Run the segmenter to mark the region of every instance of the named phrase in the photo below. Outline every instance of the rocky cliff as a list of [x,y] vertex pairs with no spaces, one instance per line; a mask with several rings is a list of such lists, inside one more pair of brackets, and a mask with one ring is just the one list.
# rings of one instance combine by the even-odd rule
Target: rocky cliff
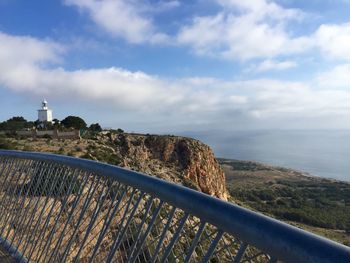
[[184,185],[222,199],[227,201],[227,196],[225,180],[225,176],[210,147],[197,140],[185,137],[162,135],[150,135],[119,133],[108,133],[103,134],[101,133],[88,139],[81,139],[80,141],[72,140],[39,139],[35,140],[27,139],[12,141],[16,149],[22,149],[26,150],[52,152],[97,160],[117,165],[159,177],[160,178]]
[[[98,140],[109,146],[118,165],[129,168],[182,184],[208,194],[225,200],[227,199],[225,181],[225,176],[210,147],[196,140],[184,137],[170,136],[128,134],[122,133],[120,134],[110,134],[107,136],[100,136]],[[90,148],[88,154],[94,159],[99,159],[99,155],[98,150]]]

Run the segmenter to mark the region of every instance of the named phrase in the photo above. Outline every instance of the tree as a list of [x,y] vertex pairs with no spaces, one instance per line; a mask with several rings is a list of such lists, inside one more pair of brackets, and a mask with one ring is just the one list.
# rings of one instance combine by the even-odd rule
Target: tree
[[32,128],[33,126],[33,122],[29,122],[21,116],[15,116],[17,117],[13,117],[4,122],[0,123],[0,129],[3,130],[15,131],[20,130],[26,128]]
[[53,119],[53,127],[56,129],[60,129],[61,127],[61,123],[58,119],[54,118],[56,119]]
[[90,131],[97,132],[101,132],[102,130],[101,125],[100,127],[99,123],[94,123],[96,124],[91,124],[89,128]]
[[13,117],[7,120],[7,122],[27,122],[27,121],[24,117],[20,116],[15,116],[17,117]]
[[69,116],[67,117],[61,121],[61,124],[65,126],[67,128],[84,129],[86,129],[87,125],[85,121],[81,118],[76,116]]

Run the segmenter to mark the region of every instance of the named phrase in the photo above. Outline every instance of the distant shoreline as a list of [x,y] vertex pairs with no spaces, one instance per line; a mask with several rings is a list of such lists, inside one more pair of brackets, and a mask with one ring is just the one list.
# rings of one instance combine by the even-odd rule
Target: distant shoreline
[[221,157],[216,157],[216,158],[219,162],[221,164],[224,162],[235,162],[244,164],[253,164],[259,167],[269,169],[273,169],[282,171],[291,172],[310,179],[325,180],[332,182],[337,182],[350,184],[350,181],[332,178],[333,177],[326,177],[313,174],[312,173],[297,169],[276,165],[271,164],[258,161],[250,160],[233,159],[229,158]]

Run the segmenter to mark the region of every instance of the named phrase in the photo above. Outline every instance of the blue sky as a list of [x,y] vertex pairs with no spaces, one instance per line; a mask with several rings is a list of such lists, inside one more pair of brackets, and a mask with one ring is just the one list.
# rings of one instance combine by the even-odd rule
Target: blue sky
[[261,0],[242,1],[238,0],[194,0],[188,1],[166,0],[33,0],[29,1],[11,0],[0,0],[0,119],[5,120],[13,116],[21,115],[30,120],[36,120],[36,110],[44,97],[48,100],[56,118],[61,119],[68,115],[79,115],[89,123],[98,122],[105,127],[120,127],[130,131],[153,132],[174,132],[196,130],[274,129],[278,128],[299,129],[341,129],[350,127],[350,0],[316,0],[304,1],[282,0],[277,1]]

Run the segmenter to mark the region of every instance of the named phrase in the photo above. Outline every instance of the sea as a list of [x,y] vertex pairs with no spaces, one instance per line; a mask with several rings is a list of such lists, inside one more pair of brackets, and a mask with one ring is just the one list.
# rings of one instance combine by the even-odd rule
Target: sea
[[183,135],[198,139],[209,145],[213,150],[217,157],[232,159],[257,161],[262,163],[289,168],[308,173],[314,176],[336,179],[350,182],[350,130],[253,130],[247,131],[217,131],[195,132],[184,132]]

